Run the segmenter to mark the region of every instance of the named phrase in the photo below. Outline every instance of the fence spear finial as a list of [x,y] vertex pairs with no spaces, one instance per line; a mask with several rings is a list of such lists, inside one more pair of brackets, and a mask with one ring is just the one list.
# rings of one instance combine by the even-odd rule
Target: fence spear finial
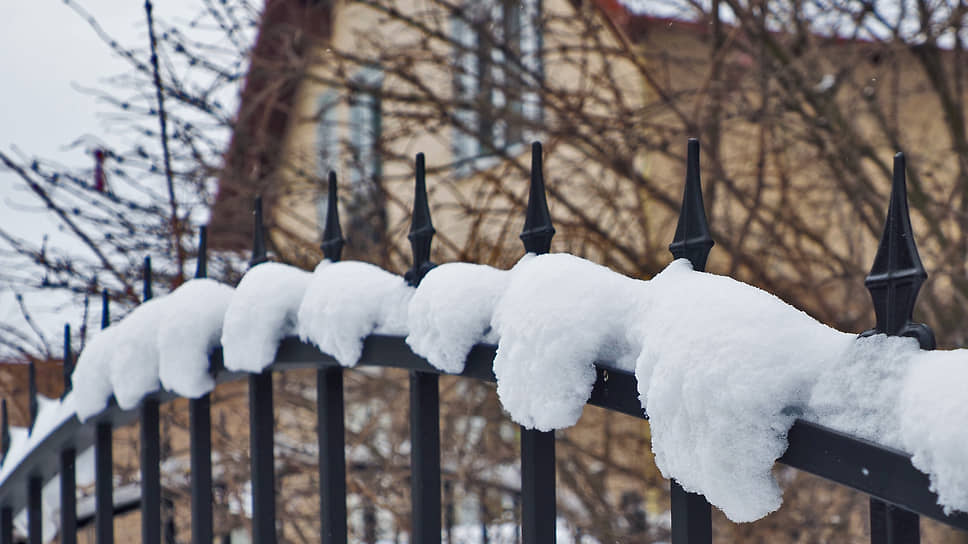
[[62,398],[66,397],[72,390],[73,357],[71,345],[71,329],[69,324],[64,325],[64,333],[63,372],[64,392],[63,390]]
[[8,410],[6,397],[0,400],[0,466],[4,463],[11,445],[11,438],[9,428]]
[[689,138],[687,148],[687,168],[681,208],[674,239],[669,248],[675,259],[686,258],[691,262],[694,270],[704,271],[709,253],[714,244],[709,228],[705,212],[701,189],[700,168],[700,144],[697,138]]
[[144,257],[143,272],[143,298],[142,302],[145,302],[149,300],[153,297],[151,259],[150,255]]
[[425,172],[425,158],[423,153],[417,153],[416,158],[416,172],[415,197],[410,231],[408,235],[411,245],[413,257],[413,267],[405,273],[405,278],[409,285],[416,287],[427,273],[435,266],[430,260],[430,254],[432,239],[436,231],[432,224],[426,187]]
[[537,254],[544,254],[549,252],[552,239],[556,231],[553,226],[547,202],[543,172],[542,144],[536,141],[532,143],[532,158],[529,196],[524,227],[519,236],[527,252]]
[[102,304],[101,325],[101,329],[105,329],[110,326],[109,299],[109,293],[106,288],[102,290]]
[[261,195],[255,198],[254,207],[254,221],[253,244],[252,255],[249,263],[250,268],[267,261],[264,232],[263,215],[262,205],[263,201]]
[[926,324],[912,322],[913,311],[919,290],[927,276],[915,243],[910,218],[906,192],[906,162],[904,153],[895,154],[891,196],[883,234],[870,272],[864,282],[871,295],[876,315],[876,325],[874,329],[864,332],[862,336],[883,333],[889,335],[914,337],[918,340],[922,349],[934,349],[936,344],[933,331]]
[[36,421],[38,413],[37,389],[36,370],[36,366],[35,362],[31,360],[28,364],[28,408],[29,412],[28,435],[32,432],[33,427]]
[[343,237],[339,220],[338,207],[337,180],[337,176],[334,171],[330,171],[328,181],[327,213],[325,219],[325,224],[322,236],[321,247],[325,258],[333,262],[338,262],[341,258],[341,252],[345,242]]
[[199,227],[199,240],[197,252],[197,261],[195,278],[207,278],[207,226],[203,225]]

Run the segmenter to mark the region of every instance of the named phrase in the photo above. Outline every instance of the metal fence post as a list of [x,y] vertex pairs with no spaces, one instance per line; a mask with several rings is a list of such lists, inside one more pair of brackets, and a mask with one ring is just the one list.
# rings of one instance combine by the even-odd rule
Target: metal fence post
[[40,477],[34,476],[28,477],[27,488],[27,509],[28,527],[27,531],[29,544],[43,544],[43,529],[42,506],[41,496],[42,488],[42,481]]
[[14,544],[13,535],[13,514],[11,508],[7,507],[2,507],[0,510],[0,544]]
[[[922,349],[930,350],[935,348],[935,338],[932,330],[926,324],[912,322],[913,311],[919,290],[927,276],[920,259],[911,226],[906,193],[906,162],[903,153],[897,153],[894,158],[892,188],[884,231],[870,273],[865,280],[865,285],[870,292],[876,315],[876,327],[860,335],[886,334],[893,336],[909,336],[917,339]],[[870,506],[871,544],[910,544],[920,542],[919,516],[913,513],[871,497]]]
[[[439,424],[439,391],[438,374],[410,371],[410,425],[411,459],[412,542],[439,542],[441,537],[440,431]],[[405,275],[407,282],[415,288],[434,265],[430,260],[431,245],[435,230],[432,224],[427,196],[425,174],[425,159],[423,153],[417,153],[416,160],[415,198],[412,213],[412,222],[408,237],[413,252],[413,266]]]
[[[95,425],[95,529],[97,544],[114,544],[113,514],[113,472],[112,425],[110,421],[98,421]],[[102,317],[101,324],[102,330],[110,325],[108,292],[105,288],[102,292]]]
[[[207,393],[198,398],[189,399],[189,421],[191,484],[191,532],[193,544],[212,544],[214,536],[213,524],[211,440],[211,419],[210,394]],[[196,278],[205,278],[207,274],[207,226],[201,226],[199,232],[199,242],[197,258]]]
[[62,451],[60,457],[60,483],[61,487],[60,500],[60,516],[61,520],[60,539],[60,544],[76,544],[77,540],[76,487],[76,452],[72,447]]
[[[554,431],[545,432],[521,426],[521,492],[522,496],[521,517],[521,531],[524,544],[543,544],[556,542],[556,492],[555,441]],[[532,158],[529,197],[524,228],[520,237],[527,252],[541,255],[549,252],[552,239],[555,233],[546,199],[543,172],[542,145],[535,141],[532,145]]]
[[[317,412],[318,424],[317,435],[319,452],[321,537],[321,544],[347,544],[346,474],[345,459],[345,426],[343,380],[343,370],[339,366],[317,370]],[[325,258],[333,262],[339,262],[344,243],[338,213],[337,181],[335,172],[329,172],[327,209],[321,247]]]
[[[270,369],[257,374],[251,374],[248,378],[249,385],[250,437],[250,453],[252,488],[252,511],[253,543],[258,544],[276,544],[276,530],[274,458],[273,376]],[[253,250],[250,262],[251,268],[267,261],[262,214],[262,200],[259,196],[255,201],[254,216]]]
[[36,421],[39,409],[37,397],[38,393],[37,391],[36,366],[34,361],[30,361],[28,364],[28,404],[29,412],[28,435],[32,433],[33,428]]
[[[61,522],[60,539],[61,544],[76,544],[77,539],[76,534],[76,472],[75,468],[76,454],[74,448],[66,448],[60,452],[60,518]],[[72,389],[73,356],[71,346],[71,330],[69,324],[65,324],[64,331],[64,342],[63,367],[64,391],[62,398],[66,396]]]
[[[159,402],[154,394],[150,394],[142,400],[140,408],[140,447],[142,544],[161,544],[161,493],[160,468],[161,448]],[[150,255],[144,258],[143,277],[143,301],[148,301],[153,297],[151,262]]]
[[[690,138],[687,145],[687,168],[681,209],[673,242],[668,246],[675,259],[686,258],[691,262],[694,270],[704,271],[708,255],[714,243],[709,230],[702,197],[700,174],[700,145],[698,139]],[[673,544],[707,544],[712,541],[711,506],[703,496],[685,491],[675,480],[670,480],[672,539]]]

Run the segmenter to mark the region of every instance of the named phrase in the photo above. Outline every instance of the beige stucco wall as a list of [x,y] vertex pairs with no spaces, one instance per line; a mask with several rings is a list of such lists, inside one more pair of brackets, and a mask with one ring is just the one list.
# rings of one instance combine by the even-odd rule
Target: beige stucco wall
[[[502,157],[486,157],[475,162],[472,175],[459,177],[451,166],[453,130],[446,117],[453,114],[447,104],[429,105],[429,99],[418,105],[395,97],[411,93],[426,99],[426,88],[447,101],[454,82],[446,63],[454,58],[449,44],[441,40],[425,40],[423,33],[398,23],[386,23],[386,17],[360,4],[336,4],[332,42],[320,44],[317,59],[299,91],[296,117],[286,138],[287,167],[279,176],[285,180],[286,196],[275,217],[284,237],[313,241],[320,237],[316,202],[322,188],[317,131],[321,96],[333,90],[327,81],[343,81],[359,67],[355,60],[375,58],[378,51],[395,50],[400,56],[389,59],[383,83],[383,170],[381,182],[385,192],[387,225],[392,239],[405,246],[413,193],[413,156],[419,151],[426,155],[430,198],[437,235],[433,258],[439,262],[485,258],[489,262],[509,266],[524,252],[516,238],[523,224],[530,156],[529,140],[545,140],[545,178],[551,191],[570,195],[570,200],[582,203],[586,180],[570,175],[577,169],[584,170],[583,154],[566,139],[547,140],[542,130],[531,131],[526,142],[509,147]],[[589,8],[579,12],[569,0],[544,0],[542,7],[547,26],[544,33],[544,82],[551,91],[571,95],[584,92],[594,95],[596,78],[610,77],[622,90],[625,101],[644,101],[647,92],[634,66],[596,54],[582,55],[580,62],[574,51],[616,45],[619,36],[604,23],[598,36],[585,36],[573,30],[577,17],[600,17]],[[447,18],[431,11],[431,3],[407,0],[394,4],[401,12],[414,14],[429,27],[444,32],[450,28]],[[592,254],[595,246],[572,230],[559,228],[554,247],[559,250],[583,248]],[[401,271],[409,264],[408,248],[386,254],[386,263]],[[588,114],[608,114],[609,96],[582,104]],[[348,153],[344,147],[344,159],[339,165],[343,203],[347,199]],[[399,61],[409,56],[413,80],[407,81],[398,76]],[[545,121],[550,127],[559,122],[560,104],[545,108]],[[569,210],[552,202],[553,217],[566,223],[570,220]],[[593,174],[603,186],[617,183],[614,173],[604,171]],[[338,109],[338,121],[345,126],[349,119],[345,99]],[[625,208],[639,209],[638,195],[629,195]],[[297,253],[299,243],[290,241],[285,243]],[[615,217],[616,224],[634,219]],[[345,57],[349,52],[359,57],[351,61]],[[341,211],[345,230],[347,209]]]

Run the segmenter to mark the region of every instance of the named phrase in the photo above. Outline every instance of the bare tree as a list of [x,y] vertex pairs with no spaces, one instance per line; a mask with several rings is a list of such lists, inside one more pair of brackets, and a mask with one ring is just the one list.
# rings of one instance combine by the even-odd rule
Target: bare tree
[[[277,259],[309,268],[320,258],[311,201],[319,197],[326,169],[341,169],[350,253],[402,273],[409,265],[406,234],[413,152],[438,148],[427,157],[437,236],[433,258],[511,266],[522,253],[517,237],[523,219],[530,138],[545,141],[550,206],[559,233],[552,247],[592,259],[630,276],[649,278],[665,266],[681,193],[686,137],[699,137],[703,144],[703,189],[716,245],[708,268],[765,288],[831,326],[859,333],[874,323],[862,280],[870,266],[886,213],[892,153],[907,153],[910,202],[922,256],[932,278],[923,289],[918,312],[946,347],[964,343],[968,209],[968,135],[963,108],[964,5],[944,2],[719,1],[678,3],[675,17],[636,15],[616,2],[487,2],[368,0],[298,8],[313,16],[301,20],[276,11],[299,4],[275,0],[260,11],[243,0],[201,3],[204,17],[187,23],[210,27],[220,38],[197,44],[182,25],[158,21],[159,78],[169,115],[173,190],[168,192],[158,134],[158,109],[148,43],[128,49],[104,37],[132,66],[102,98],[119,109],[118,125],[134,134],[127,148],[107,150],[109,190],[97,191],[91,171],[72,171],[40,159],[0,152],[0,159],[87,249],[90,256],[37,247],[4,232],[3,281],[21,288],[65,289],[82,295],[106,286],[130,302],[136,301],[137,267],[144,252],[167,260],[161,271],[170,287],[185,279],[191,229],[213,202],[213,182],[220,180],[216,217],[245,216],[250,196],[264,193],[272,206],[271,239]],[[562,512],[577,528],[604,541],[666,537],[655,516],[668,507],[663,483],[650,464],[647,426],[590,410],[579,425],[558,435]],[[399,412],[404,386],[395,375],[365,376],[347,388],[358,422],[350,422],[351,491],[359,520],[371,506],[392,518],[381,525],[406,531],[406,423]],[[478,495],[482,519],[508,521],[515,490],[486,466],[514,466],[517,436],[506,428],[493,390],[445,382],[445,467],[455,497]],[[315,526],[311,452],[305,449],[314,407],[304,382],[284,380],[279,431],[293,438],[284,448],[285,539],[311,541]],[[790,540],[813,541],[864,531],[863,501],[793,473],[784,480],[791,496],[814,504],[797,516],[786,509],[758,524],[766,541],[796,525]],[[225,108],[247,69],[249,74],[238,115]],[[225,246],[243,250],[248,236],[237,220],[224,230],[242,232]],[[276,23],[251,46],[250,28],[269,17]],[[308,126],[314,138],[284,146],[282,137]],[[228,257],[220,277],[230,282],[238,272]],[[748,526],[724,528],[748,541]],[[324,141],[314,136],[329,123],[336,127]],[[235,129],[223,163],[225,134]]]

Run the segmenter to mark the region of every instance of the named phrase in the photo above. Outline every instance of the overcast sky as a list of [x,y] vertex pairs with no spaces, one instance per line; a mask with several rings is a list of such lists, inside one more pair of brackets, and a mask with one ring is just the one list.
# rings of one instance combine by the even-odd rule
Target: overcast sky
[[[61,0],[32,0],[25,2],[4,2],[4,15],[0,19],[0,147],[5,153],[17,149],[25,155],[53,159],[71,166],[92,167],[93,161],[86,147],[68,150],[68,144],[81,137],[93,137],[110,143],[114,142],[99,117],[110,109],[79,89],[104,87],[104,79],[125,71],[125,63],[112,55],[110,50],[79,15]],[[109,33],[123,43],[147,46],[144,0],[79,0]],[[56,226],[42,214],[19,211],[23,204],[36,204],[17,184],[12,174],[0,170],[0,221],[23,237],[39,242],[45,233],[56,235]],[[170,19],[174,17],[187,18],[197,11],[197,2],[193,0],[154,0],[156,16]],[[9,323],[20,319],[12,294],[0,284],[0,320]],[[28,296],[28,303],[54,308],[63,301],[47,300],[36,294]],[[59,326],[69,315],[47,317],[46,329]]]

